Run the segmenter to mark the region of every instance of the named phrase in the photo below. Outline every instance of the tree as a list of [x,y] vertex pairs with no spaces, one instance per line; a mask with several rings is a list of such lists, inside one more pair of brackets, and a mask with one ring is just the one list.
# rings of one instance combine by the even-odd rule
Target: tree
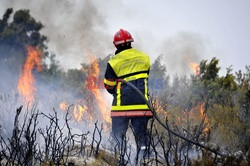
[[29,45],[36,47],[38,47],[43,50],[47,48],[45,43],[48,38],[40,33],[40,32],[43,27],[42,23],[35,20],[30,14],[29,10],[23,9],[19,10],[14,13],[13,20],[10,19],[14,9],[10,8],[6,10],[3,16],[0,20],[0,58],[1,66],[7,67],[15,73],[19,70],[20,66],[24,63],[27,55],[26,51],[26,47]]
[[43,27],[42,23],[37,21],[30,15],[29,10],[24,9],[16,11],[13,17],[13,19],[10,23],[10,17],[13,11],[12,8],[8,8],[10,9],[7,9],[3,17],[0,21],[0,43],[2,44],[6,44],[14,46],[19,46],[24,47],[27,45],[38,46],[41,48],[47,48],[44,42],[48,39],[45,36],[40,33],[40,31]]
[[166,71],[167,73],[166,68],[166,66],[165,65],[161,63],[162,59],[162,55],[160,55],[160,57],[159,55],[151,66],[150,71],[150,77],[153,78],[164,78],[166,75]]
[[204,60],[200,62],[200,73],[202,80],[213,80],[217,78],[218,77],[218,73],[220,69],[221,68],[217,66],[219,61],[219,60],[214,57],[214,59],[213,57],[209,64],[207,64],[207,60]]

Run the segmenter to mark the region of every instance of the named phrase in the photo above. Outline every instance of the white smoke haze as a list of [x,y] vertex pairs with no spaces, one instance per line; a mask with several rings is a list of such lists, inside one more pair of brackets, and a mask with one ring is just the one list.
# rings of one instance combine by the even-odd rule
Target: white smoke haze
[[87,1],[53,0],[54,1],[46,0],[41,1],[37,0],[32,1],[26,0],[18,1],[20,0],[4,0],[1,4],[2,10],[12,7],[15,11],[19,9],[29,9],[32,16],[37,20],[42,22],[45,27],[43,28],[42,33],[47,36],[49,41],[48,46],[50,51],[54,52],[64,68],[80,68],[80,62],[85,61],[86,57],[86,48],[97,57],[103,57],[109,54],[110,50],[113,46],[111,41],[112,37],[105,33],[106,25],[105,21],[105,17],[97,8],[93,1],[85,0]]
[[[121,28],[127,29],[133,36],[135,40],[132,46],[148,54],[151,58],[151,64],[161,54],[163,58],[161,63],[165,65],[171,81],[173,75],[184,76],[194,74],[190,67],[190,63],[195,63],[199,64],[201,60],[208,59],[208,62],[213,56],[218,57],[218,50],[215,51],[209,40],[201,34],[189,31],[181,31],[175,35],[171,34],[162,34],[161,38],[157,37],[155,31],[151,31],[150,27],[144,26],[142,20],[141,25],[124,22],[122,18],[129,18],[135,22],[139,22],[145,17],[138,11],[144,9],[139,9],[134,13],[122,5],[127,1],[121,1],[111,0],[106,2],[99,0],[41,0],[2,0],[0,3],[0,11],[1,17],[7,8],[13,8],[14,12],[20,9],[29,9],[32,17],[39,21],[45,26],[42,30],[42,34],[48,37],[48,50],[51,54],[56,53],[56,60],[60,61],[60,65],[63,69],[80,68],[82,63],[90,63],[87,50],[96,57],[104,58],[115,50],[112,42],[114,33]],[[82,121],[78,122],[74,119],[73,114],[74,105],[76,101],[81,100],[83,105],[87,105],[88,100],[87,91],[83,92],[76,88],[70,88],[65,86],[61,87],[60,80],[53,79],[48,82],[42,82],[38,71],[33,73],[36,80],[35,85],[36,89],[35,100],[36,108],[48,115],[57,112],[60,126],[63,126],[66,112],[60,109],[59,104],[65,100],[70,106],[69,109],[71,119],[70,126],[73,132],[79,134],[93,131],[94,123],[98,120],[99,127],[102,122],[99,108],[96,99],[91,101],[93,106],[93,120],[89,120],[88,117],[84,117]],[[20,123],[22,123],[24,114],[30,111],[32,106],[27,107],[27,103],[24,103],[17,90],[18,79],[21,68],[17,71],[10,70],[4,67],[4,62],[0,62],[0,128],[6,136],[11,136],[13,127],[16,108],[24,105],[23,113],[20,119]],[[101,89],[101,92],[110,107],[114,96],[107,93],[106,89]],[[111,128],[109,125],[108,130],[104,131],[102,144],[109,144],[108,140]],[[110,14],[119,15],[117,25],[109,24]],[[39,116],[39,127],[43,127],[49,124],[45,117]],[[135,141],[132,132],[128,130],[129,141]],[[141,26],[141,31],[134,27]],[[133,148],[135,150],[135,142],[132,142]]]
[[[130,30],[129,26],[121,27],[118,25],[114,25],[114,27],[108,27],[106,13],[116,14],[117,9],[109,8],[107,4],[103,6],[96,1],[84,0],[85,1],[78,0],[74,1],[66,0],[42,0],[44,1],[35,0],[31,1],[27,0],[3,0],[0,7],[2,15],[6,9],[12,7],[15,11],[19,9],[29,9],[31,14],[37,21],[41,21],[45,27],[43,28],[42,33],[48,37],[48,45],[49,51],[54,52],[60,61],[61,67],[66,69],[71,68],[79,68],[82,62],[88,62],[86,52],[86,48],[97,57],[104,57],[115,50],[112,43],[113,35],[106,32],[106,29],[112,29],[116,31],[120,28],[124,28]],[[138,31],[131,27],[131,32],[134,37],[135,41],[133,44],[134,47],[146,52],[151,56],[151,64],[158,55],[163,54],[163,60],[166,65],[168,73],[174,73],[182,75],[187,74],[191,74],[192,72],[189,68],[189,63],[192,62],[198,63],[205,57],[207,43],[200,35],[189,32],[183,32],[166,39],[162,42],[156,39],[150,29],[146,29]],[[69,100],[73,104],[77,92],[61,90],[53,91],[57,84],[56,79],[52,86],[37,82],[37,99],[44,103],[49,102],[53,102],[47,105],[51,108],[58,104],[57,102],[64,100]],[[5,81],[0,82],[1,88],[7,93],[12,90],[12,95],[16,93],[16,89],[12,89],[17,85],[18,76],[13,77],[12,73],[4,72]],[[142,15],[129,12],[130,10],[124,8],[122,4],[126,2],[118,2],[114,0],[108,2],[109,5],[114,6],[119,6],[119,9],[126,13],[118,13],[124,17],[128,17],[138,19],[143,19]],[[113,97],[104,92],[110,104]],[[5,83],[11,81],[11,85]]]
[[[186,74],[190,74],[191,72],[185,64],[184,55],[191,59],[190,60],[198,63],[203,58],[206,51],[206,44],[204,39],[197,34],[190,32],[182,32],[173,36],[162,36],[161,40],[155,38],[154,32],[146,27],[139,31],[136,29],[132,23],[144,18],[144,16],[139,13],[131,13],[131,9],[125,8],[126,2],[120,1],[120,2],[112,0],[102,5],[101,1],[79,0],[74,1],[66,0],[53,0],[55,1],[45,0],[42,1],[36,0],[31,1],[27,0],[17,1],[19,0],[4,0],[2,3],[2,11],[9,7],[13,7],[16,10],[24,8],[30,10],[32,16],[37,20],[42,22],[45,27],[43,28],[42,33],[48,37],[48,46],[50,51],[56,54],[57,58],[64,69],[73,68],[80,68],[80,62],[86,62],[86,50],[88,50],[97,57],[104,57],[111,53],[115,50],[112,43],[113,35],[120,27],[129,30],[132,34],[135,40],[133,44],[134,47],[147,53],[151,58],[151,62],[162,53],[164,55],[167,67],[169,73]],[[118,15],[112,19],[117,19],[117,25],[110,25],[106,23],[110,21],[108,15]],[[126,18],[131,18],[128,23],[122,21]],[[121,12],[117,13],[118,9],[110,6],[117,6]],[[113,33],[110,35],[110,28]]]
[[[78,1],[60,0],[51,1],[47,0],[41,1],[36,0],[32,1],[25,0],[21,1],[16,0],[4,1],[1,2],[1,14],[3,14],[7,8],[13,8],[14,12],[20,9],[29,9],[31,16],[35,18],[37,21],[41,21],[44,26],[42,33],[48,37],[48,47],[50,52],[54,52],[59,60],[62,68],[79,68],[82,62],[88,62],[87,60],[86,49],[97,57],[103,57],[108,55],[107,51],[109,47],[113,47],[112,41],[108,42],[106,41],[111,38],[104,32],[106,26],[104,17],[98,11],[93,1]],[[69,105],[75,104],[75,100],[79,98],[79,93],[82,93],[71,89],[59,89],[58,80],[53,80],[49,83],[39,82],[39,73],[34,73],[34,77],[36,78],[35,86],[37,90],[35,96],[38,109],[45,113],[51,114],[54,108],[58,113],[58,115],[62,121],[65,114],[59,107],[59,103],[63,101],[67,101]],[[27,107],[27,103],[23,103],[22,97],[18,95],[17,88],[18,76],[21,70],[14,73],[3,68],[1,75],[0,88],[2,104],[3,104],[4,108],[0,108],[3,113],[2,116],[5,117],[10,114],[5,111],[7,106],[12,113],[11,115],[15,115],[15,109],[21,105],[24,105],[26,111]],[[73,120],[75,124],[74,129],[85,130],[91,130],[90,126],[85,124],[90,124],[89,121],[84,121],[79,124]],[[11,126],[13,124],[14,116],[11,116],[12,121],[8,121],[7,126]],[[70,112],[73,113],[73,107],[70,107]],[[96,103],[94,108],[99,109]],[[5,95],[9,96],[8,101],[5,96]],[[93,122],[99,118],[96,115],[97,119],[93,119]],[[106,99],[110,99],[109,95]]]
[[180,33],[164,41],[161,45],[160,51],[163,55],[163,60],[166,65],[167,72],[171,74],[184,75],[193,74],[192,70],[190,68],[190,63],[195,63],[199,64],[201,60],[209,58],[207,57],[208,47],[208,42],[204,39],[198,34],[190,32],[180,32]]
[[[79,0],[75,1],[65,0],[42,0],[44,1],[35,0],[31,1],[27,0],[17,1],[19,0],[2,0],[0,9],[3,10],[2,13],[8,8],[12,7],[15,11],[21,9],[29,9],[31,16],[37,20],[42,22],[44,26],[42,33],[48,37],[48,45],[49,51],[54,52],[59,60],[61,67],[66,69],[71,68],[79,68],[82,62],[88,62],[86,52],[87,49],[97,57],[105,57],[115,49],[112,43],[113,35],[106,32],[106,29],[110,28],[116,31],[120,28],[130,30],[135,40],[132,46],[146,52],[151,56],[151,64],[158,55],[163,54],[164,62],[166,65],[168,73],[189,74],[192,72],[189,68],[187,60],[198,63],[203,57],[206,50],[206,44],[200,36],[194,33],[184,32],[162,42],[156,39],[150,29],[145,29],[142,31],[138,31],[131,27],[131,30],[128,25],[124,27],[120,27],[120,25],[114,25],[114,27],[108,27],[105,12],[116,14],[117,9],[111,8],[109,9],[107,4],[103,6],[97,3],[101,1]],[[35,85],[37,89],[36,98],[38,103],[39,109],[50,112],[53,108],[58,109],[58,106],[61,101],[67,101],[73,105],[78,92],[73,91],[70,89],[67,90],[58,88],[58,80],[54,80],[48,84],[37,81]],[[4,77],[5,81],[1,81],[1,92],[10,93],[14,97],[17,93],[17,84],[18,76],[13,77],[13,73],[6,71]],[[131,13],[123,7],[122,3],[114,0],[108,2],[113,6],[119,6],[120,11],[127,11],[121,15],[125,17],[140,19],[144,17],[135,13]],[[103,90],[102,91],[111,106],[112,96]],[[16,102],[15,107],[19,106],[22,102]],[[6,82],[11,82],[11,84],[6,84]]]
[[[87,97],[85,94],[83,98],[76,97],[77,93],[74,91],[66,89],[54,88],[51,84],[58,86],[55,80],[50,84],[38,82],[34,83],[37,90],[35,94],[35,101],[32,103],[27,103],[27,101],[23,100],[22,96],[18,94],[16,89],[14,88],[6,93],[3,93],[1,86],[0,91],[0,113],[1,111],[0,119],[1,133],[3,137],[7,138],[11,137],[14,126],[15,117],[16,113],[16,109],[23,105],[23,108],[19,117],[19,122],[20,126],[24,123],[26,114],[31,115],[33,111],[39,111],[39,113],[43,113],[49,116],[53,116],[56,111],[59,126],[62,127],[65,125],[65,117],[68,111],[69,113],[68,118],[70,119],[69,123],[72,133],[80,134],[90,132],[91,134],[88,135],[88,139],[91,140],[94,127],[94,123],[98,121],[98,127],[100,128],[102,123],[104,123],[104,127],[106,125],[100,116],[99,112],[99,108],[97,104],[94,104],[92,109],[96,111],[92,113],[93,117],[93,120],[88,119],[89,115],[84,114],[82,121],[77,121],[73,114],[74,107],[77,99],[82,100],[81,105],[86,104]],[[39,114],[38,119],[38,128],[45,129],[45,126],[49,126],[50,122],[45,116]],[[109,133],[110,128],[106,126],[106,130],[107,132],[103,132],[103,138],[102,142],[104,145],[109,144],[108,137],[109,139]],[[65,110],[62,110],[59,106],[62,101],[66,101],[69,107]],[[67,131],[66,126],[63,130]],[[40,134],[37,138],[40,139]],[[12,80],[6,80],[7,82]],[[44,142],[38,142],[42,144]],[[86,110],[89,111],[89,109]]]

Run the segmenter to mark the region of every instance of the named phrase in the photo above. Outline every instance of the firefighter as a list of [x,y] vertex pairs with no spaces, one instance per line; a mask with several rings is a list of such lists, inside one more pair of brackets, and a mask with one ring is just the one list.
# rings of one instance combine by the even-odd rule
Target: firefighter
[[108,62],[105,74],[104,83],[106,88],[108,92],[112,94],[114,98],[112,104],[111,110],[112,126],[112,132],[111,134],[116,141],[117,144],[122,144],[122,142],[125,138],[129,123],[131,124],[135,138],[137,146],[140,150],[144,150],[149,147],[149,140],[148,136],[147,129],[148,120],[153,116],[150,110],[145,102],[142,97],[137,94],[138,93],[125,84],[120,79],[128,81],[137,87],[144,95],[148,101],[148,80],[150,65],[150,61],[149,56],[142,52],[131,47],[131,42],[134,42],[134,40],[130,33],[124,29],[120,29],[114,36],[114,40],[113,43],[116,48],[115,55]]

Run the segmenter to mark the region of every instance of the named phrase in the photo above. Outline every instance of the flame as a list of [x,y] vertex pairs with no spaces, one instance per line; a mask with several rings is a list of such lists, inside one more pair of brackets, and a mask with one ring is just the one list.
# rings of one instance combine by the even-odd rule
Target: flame
[[204,134],[204,136],[209,136],[211,129],[210,121],[205,111],[205,102],[201,102],[203,103],[199,103],[194,107],[190,109],[185,109],[181,110],[177,108],[178,109],[173,109],[167,114],[168,116],[168,120],[171,120],[169,121],[174,123],[173,124],[180,127],[185,128],[188,126],[191,128],[195,129],[197,127],[197,123],[198,124],[202,126],[199,126],[202,131],[202,134]]
[[205,127],[203,131],[206,135],[207,134],[210,132],[210,127],[209,118],[208,120],[207,116],[205,112],[205,108],[204,110],[205,106],[205,103],[202,103],[200,106],[200,110],[201,118],[204,119],[204,123]]
[[167,104],[163,104],[157,96],[154,101],[153,99],[153,103],[152,103],[154,108],[155,108],[156,113],[161,116],[166,117],[167,115],[167,110],[166,112],[167,108]]
[[[110,112],[108,108],[108,104],[101,92],[100,89],[100,87],[96,87],[95,86],[95,80],[98,80],[99,78],[100,71],[97,59],[91,54],[87,51],[89,57],[91,61],[91,64],[87,71],[87,74],[88,78],[94,78],[91,80],[87,79],[87,86],[92,88],[88,88],[88,89],[94,96],[97,102],[97,104],[101,112],[102,117],[106,122],[111,123]],[[102,85],[99,86],[103,86],[103,83]],[[94,86],[95,88],[93,88]]]
[[[73,106],[73,112],[71,112],[73,116],[73,119],[77,121],[77,122],[81,122],[84,118],[84,117],[90,121],[92,121],[93,117],[87,112],[88,108],[86,105],[78,104],[82,101],[81,100],[77,100]],[[59,106],[61,110],[65,111],[69,108],[70,104],[69,105],[67,101],[62,101],[64,102],[59,103]]]
[[[90,60],[90,64],[88,68],[82,68],[82,71],[86,73],[87,77],[92,79],[87,79],[86,86],[86,87],[88,91],[91,95],[89,96],[86,96],[87,98],[85,100],[79,100],[75,101],[75,103],[73,107],[73,117],[77,122],[81,122],[84,119],[89,121],[93,121],[93,116],[100,115],[102,119],[109,123],[107,124],[104,124],[104,128],[108,128],[108,126],[105,126],[111,123],[110,112],[108,106],[108,104],[100,90],[100,87],[96,85],[96,81],[97,82],[104,88],[104,86],[102,82],[98,82],[99,78],[100,71],[97,59],[91,54],[87,51]],[[59,106],[61,110],[65,110],[68,108],[69,104],[68,105],[66,101],[60,103]],[[94,112],[92,111],[96,105],[99,107],[100,113]],[[93,95],[97,103],[98,104],[93,104],[93,99],[92,101],[91,96],[92,95]],[[87,103],[87,107],[85,104],[82,103]],[[87,97],[90,97],[89,101]]]
[[199,75],[200,73],[200,71],[199,64],[195,63],[190,63],[189,66],[191,70],[192,70],[195,75]]
[[185,54],[184,59],[185,63],[188,64],[188,65],[191,70],[196,76],[200,74],[200,68],[198,63],[192,62],[188,56],[186,55]]
[[83,108],[81,105],[74,105],[73,113],[74,117],[75,118],[77,122],[81,122],[83,119],[85,111],[86,113],[87,108],[84,104]]
[[21,96],[22,96],[23,100],[27,103],[31,102],[32,103],[34,102],[34,98],[36,90],[36,88],[34,85],[35,81],[32,71],[34,68],[35,67],[37,71],[41,71],[42,69],[41,63],[42,55],[40,51],[36,48],[31,46],[27,46],[27,51],[28,55],[25,63],[21,72],[20,73],[18,83],[18,91]]
[[65,101],[64,101],[60,103],[59,106],[61,110],[65,111],[69,108],[69,104]]

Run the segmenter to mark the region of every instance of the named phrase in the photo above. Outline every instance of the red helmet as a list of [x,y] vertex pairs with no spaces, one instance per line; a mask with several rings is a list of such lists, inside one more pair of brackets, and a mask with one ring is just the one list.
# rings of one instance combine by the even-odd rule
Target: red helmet
[[116,46],[123,43],[132,42],[134,41],[133,37],[131,35],[128,31],[121,29],[114,35],[114,40],[113,42],[115,46]]

